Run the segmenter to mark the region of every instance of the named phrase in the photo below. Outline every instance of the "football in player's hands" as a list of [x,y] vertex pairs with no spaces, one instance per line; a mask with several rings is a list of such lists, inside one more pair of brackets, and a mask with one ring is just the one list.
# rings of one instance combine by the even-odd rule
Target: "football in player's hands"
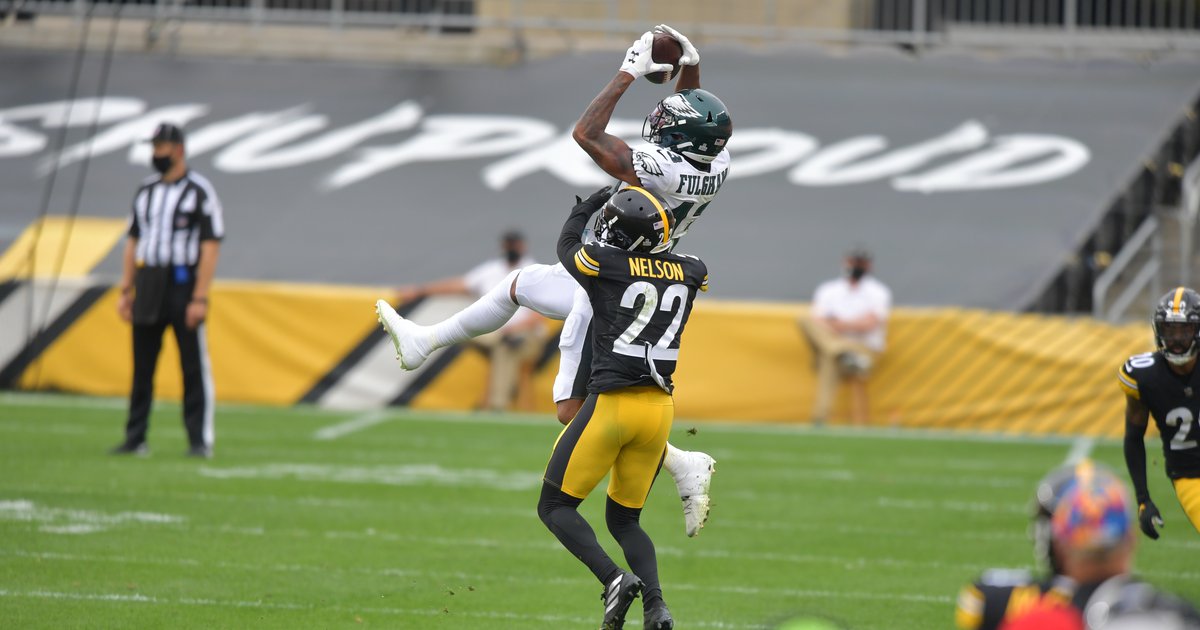
[[652,46],[652,60],[656,63],[672,65],[671,71],[652,72],[645,75],[646,79],[655,84],[663,84],[677,76],[680,68],[680,59],[683,53],[683,49],[680,43],[669,34],[655,31]]

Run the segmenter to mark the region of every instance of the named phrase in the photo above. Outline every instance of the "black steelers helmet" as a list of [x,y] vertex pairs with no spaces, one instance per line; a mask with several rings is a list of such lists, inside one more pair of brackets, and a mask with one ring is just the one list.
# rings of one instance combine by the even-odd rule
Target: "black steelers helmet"
[[643,138],[653,144],[673,151],[698,162],[709,163],[723,150],[732,134],[732,122],[724,103],[710,92],[699,88],[683,90],[664,98],[646,118],[643,127]]
[[608,201],[597,216],[595,230],[598,239],[607,244],[628,251],[654,253],[665,251],[670,245],[670,240],[674,225],[674,217],[657,195],[641,187],[631,186],[617,191]]
[[1195,290],[1184,287],[1178,287],[1166,293],[1159,301],[1155,309],[1152,322],[1157,349],[1170,363],[1181,365],[1195,359],[1200,349],[1200,295]]

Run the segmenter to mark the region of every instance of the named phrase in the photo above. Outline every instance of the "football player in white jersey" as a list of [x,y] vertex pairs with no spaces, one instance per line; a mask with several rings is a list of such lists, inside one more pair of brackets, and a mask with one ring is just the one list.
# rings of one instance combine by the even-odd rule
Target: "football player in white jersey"
[[[642,186],[664,198],[677,223],[669,247],[673,248],[718,193],[728,173],[730,158],[725,146],[732,133],[732,122],[724,104],[710,92],[700,89],[698,52],[686,37],[668,25],[659,25],[631,45],[617,74],[585,110],[572,132],[575,140],[602,169],[625,185]],[[384,299],[375,305],[384,328],[392,339],[403,369],[416,370],[433,351],[499,329],[522,305],[553,319],[565,320],[560,339],[560,367],[553,390],[559,421],[567,425],[582,405],[590,365],[588,332],[592,314],[587,295],[561,265],[532,265],[513,273],[482,298],[449,318],[432,326],[420,326],[399,316]],[[623,139],[605,132],[618,101],[633,82],[651,72],[669,71],[671,66],[653,62],[651,52],[655,33],[665,33],[677,39],[683,51],[675,92],[658,103],[644,123],[643,138],[653,145],[634,151]],[[674,480],[683,504],[686,535],[694,537],[707,522],[710,503],[708,493],[715,462],[708,454],[680,450],[668,444],[663,464]]]

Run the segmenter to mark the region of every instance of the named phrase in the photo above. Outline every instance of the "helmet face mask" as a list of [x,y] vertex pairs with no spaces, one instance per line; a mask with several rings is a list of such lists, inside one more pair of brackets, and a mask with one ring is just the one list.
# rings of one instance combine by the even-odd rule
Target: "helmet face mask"
[[1170,291],[1160,299],[1153,316],[1152,323],[1157,348],[1167,361],[1175,365],[1185,365],[1194,360],[1200,352],[1200,293],[1182,286]]
[[699,89],[689,89],[670,95],[659,102],[644,121],[642,135],[647,142],[671,150],[697,162],[711,163],[725,147],[732,134],[732,123],[725,106],[719,99],[707,91]]

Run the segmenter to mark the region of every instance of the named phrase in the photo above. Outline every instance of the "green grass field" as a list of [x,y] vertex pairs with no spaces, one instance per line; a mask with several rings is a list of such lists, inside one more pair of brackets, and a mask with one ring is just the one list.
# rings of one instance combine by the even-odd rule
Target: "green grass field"
[[[122,435],[122,401],[0,394],[0,626],[7,628],[333,628],[337,627],[468,628],[596,627],[600,616],[599,585],[556,541],[534,514],[540,475],[558,426],[552,418],[397,413],[357,418],[351,413],[236,407],[219,409],[216,458],[207,462],[187,459],[177,405],[160,405],[153,419],[149,458],[117,458],[104,454]],[[957,587],[986,567],[1030,565],[1026,510],[1035,481],[1070,451],[1071,440],[993,440],[969,437],[703,424],[677,421],[672,441],[683,448],[704,450],[718,458],[712,521],[699,538],[687,540],[670,479],[659,479],[642,520],[658,546],[665,595],[681,628],[768,628],[791,616],[825,616],[858,630],[950,628]],[[1196,600],[1200,595],[1200,537],[1185,520],[1161,472],[1160,458],[1152,455],[1152,488],[1168,522],[1164,539],[1141,544],[1138,567],[1149,580]],[[583,507],[608,550],[620,554],[602,525],[602,487]],[[1093,456],[1120,468],[1120,444],[1099,443]],[[640,627],[640,604],[634,603],[630,626]]]

